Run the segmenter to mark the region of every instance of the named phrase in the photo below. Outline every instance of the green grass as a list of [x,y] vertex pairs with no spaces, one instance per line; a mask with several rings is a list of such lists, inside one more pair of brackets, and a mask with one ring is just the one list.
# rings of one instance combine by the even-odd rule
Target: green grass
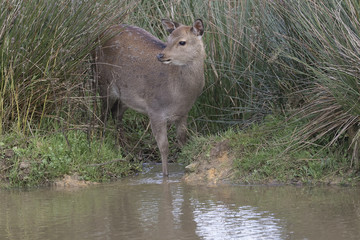
[[353,184],[360,180],[356,172],[352,170],[349,158],[347,158],[344,151],[335,153],[334,149],[325,148],[319,145],[315,146],[309,146],[298,151],[288,151],[288,146],[292,140],[292,136],[296,131],[296,125],[290,122],[285,124],[283,119],[270,116],[261,124],[255,124],[245,130],[229,130],[219,135],[206,137],[194,137],[191,141],[184,149],[180,156],[179,161],[184,164],[188,164],[193,161],[212,161],[210,151],[218,142],[229,141],[230,148],[228,150],[233,159],[233,167],[234,173],[231,180],[238,183],[255,184],[331,184]]
[[84,132],[77,130],[72,130],[64,134],[60,132],[43,135],[37,135],[29,137],[19,134],[1,135],[0,140],[0,181],[10,186],[34,186],[50,184],[56,179],[61,178],[65,175],[79,175],[83,180],[99,182],[109,181],[123,177],[141,170],[141,166],[140,162],[134,162],[129,160],[119,147],[115,145],[116,140],[111,137],[99,140],[94,135],[92,139]]

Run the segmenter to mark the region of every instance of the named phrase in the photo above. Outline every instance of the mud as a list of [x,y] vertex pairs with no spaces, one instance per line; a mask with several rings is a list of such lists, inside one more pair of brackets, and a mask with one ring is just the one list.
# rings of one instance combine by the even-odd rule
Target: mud
[[72,174],[74,175],[66,175],[62,178],[57,180],[52,183],[52,187],[61,188],[80,188],[98,184],[99,183],[88,181],[82,180],[81,177],[76,174]]
[[185,167],[186,171],[183,180],[187,183],[193,185],[202,185],[213,186],[230,183],[231,178],[233,174],[233,157],[230,152],[229,141],[224,139],[224,141],[217,143],[211,148],[209,157],[205,155],[200,157],[194,162]]

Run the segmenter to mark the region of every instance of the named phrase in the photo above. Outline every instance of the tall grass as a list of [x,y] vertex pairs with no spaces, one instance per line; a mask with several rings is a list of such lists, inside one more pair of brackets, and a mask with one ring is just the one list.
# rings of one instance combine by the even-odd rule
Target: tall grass
[[[124,22],[140,26],[165,40],[166,34],[160,23],[161,18],[168,18],[190,25],[195,18],[203,18],[206,30],[204,38],[207,53],[206,66],[206,87],[191,113],[191,128],[200,132],[216,132],[231,124],[245,124],[260,120],[267,114],[291,113],[295,111],[306,124],[300,127],[294,139],[299,143],[332,145],[348,141],[346,148],[351,149],[354,163],[358,163],[360,134],[359,130],[360,102],[359,68],[360,58],[360,3],[355,0],[303,0],[280,0],[204,1],[186,0],[178,1],[132,0],[120,1],[110,0],[99,2],[94,0],[86,1],[49,1],[1,0],[0,27],[0,133],[14,126],[21,131],[28,131],[30,125],[41,125],[45,116],[57,116],[71,120],[81,108],[76,103],[80,101],[85,113],[95,111],[90,100],[91,96],[80,92],[88,78],[85,73],[88,69],[88,53],[94,46],[91,39],[113,22]],[[125,13],[130,5],[132,8],[125,20]]]
[[99,2],[94,0],[84,1],[61,0],[57,1],[39,0],[34,1],[16,0],[1,0],[0,5],[0,126],[0,134],[12,127],[24,132],[29,130],[31,126],[39,127],[45,116],[54,115],[65,109],[69,108],[69,97],[76,97],[76,92],[84,81],[84,75],[89,52],[94,46],[93,40],[105,27],[114,22],[121,22],[125,15],[128,5],[123,2],[110,0]]
[[296,134],[298,141],[303,144],[323,144],[327,146],[339,144],[339,140],[346,142],[345,146],[351,149],[352,163],[359,169],[360,111],[360,87],[359,83],[360,73],[360,26],[359,22],[360,10],[360,2],[351,0],[341,1],[287,1],[274,7],[279,17],[283,22],[284,28],[283,37],[286,41],[287,49],[283,51],[281,55],[299,66],[295,70],[308,77],[304,79],[305,85],[301,90],[307,103],[301,108],[299,116],[308,121]]

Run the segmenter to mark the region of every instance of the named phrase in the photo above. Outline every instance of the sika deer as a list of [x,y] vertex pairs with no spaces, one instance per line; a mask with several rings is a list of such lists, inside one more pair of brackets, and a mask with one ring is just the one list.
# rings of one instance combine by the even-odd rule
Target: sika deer
[[168,163],[169,145],[167,135],[167,123],[175,123],[177,130],[177,138],[181,146],[186,142],[186,129],[188,113],[197,98],[201,93],[204,86],[204,64],[205,52],[202,40],[204,29],[203,22],[198,18],[191,27],[167,20],[162,20],[162,24],[170,34],[166,44],[143,29],[133,26],[121,25],[113,26],[104,33],[105,37],[111,35],[111,37],[107,40],[92,53],[95,60],[95,78],[98,83],[100,95],[103,100],[103,121],[110,109],[114,118],[120,121],[126,109],[131,108],[149,116],[152,131],[157,143],[161,155],[163,176],[168,176]]

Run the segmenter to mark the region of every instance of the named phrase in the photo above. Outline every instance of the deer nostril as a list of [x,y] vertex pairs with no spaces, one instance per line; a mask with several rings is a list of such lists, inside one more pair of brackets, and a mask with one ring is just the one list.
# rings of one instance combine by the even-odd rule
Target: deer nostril
[[165,55],[161,53],[157,55],[158,60],[160,61],[164,56]]

